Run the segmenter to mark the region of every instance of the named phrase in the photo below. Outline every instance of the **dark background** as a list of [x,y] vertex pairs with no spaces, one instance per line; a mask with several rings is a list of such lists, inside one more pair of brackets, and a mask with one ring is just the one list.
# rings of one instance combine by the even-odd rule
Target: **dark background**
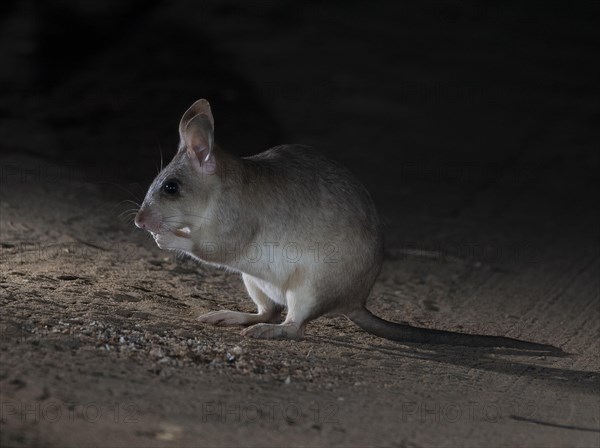
[[[123,196],[140,202],[163,157],[167,162],[175,151],[179,116],[200,96],[210,100],[216,117],[216,141],[236,155],[250,155],[282,142],[311,144],[349,167],[369,187],[387,226],[388,255],[406,248],[436,249],[462,256],[472,240],[482,254],[487,248],[504,260],[537,259],[548,241],[561,234],[578,240],[582,246],[598,242],[596,206],[599,165],[598,142],[598,2],[552,3],[430,1],[426,2],[258,2],[210,1],[146,2],[132,0],[101,2],[51,1],[6,1],[2,3],[2,90],[0,100],[2,151],[14,155],[30,155],[68,168],[70,175],[102,186],[117,199]],[[11,179],[28,181],[26,169],[20,178],[11,173]]]
[[[569,4],[551,3],[434,1],[426,2],[258,2],[210,1],[146,2],[132,0],[100,2],[54,1],[2,1],[1,139],[3,152],[33,155],[71,167],[76,174],[94,182],[125,186],[139,201],[163,156],[167,161],[175,151],[179,117],[192,102],[202,96],[210,100],[215,114],[217,142],[235,154],[249,155],[281,143],[310,143],[352,169],[371,191],[388,225],[427,247],[442,244],[446,235],[439,227],[464,227],[463,236],[484,225],[495,232],[519,234],[522,230],[535,236],[550,225],[552,232],[567,232],[573,223],[597,218],[590,201],[598,187],[598,2],[586,1]],[[529,216],[518,223],[501,222],[504,215]],[[566,225],[555,220],[569,216]]]

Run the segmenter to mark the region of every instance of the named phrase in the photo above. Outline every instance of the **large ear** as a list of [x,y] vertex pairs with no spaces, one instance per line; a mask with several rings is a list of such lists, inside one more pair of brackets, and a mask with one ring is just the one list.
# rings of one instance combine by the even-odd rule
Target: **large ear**
[[[185,125],[180,125],[180,135],[183,146],[187,152],[193,166],[199,171],[203,173],[210,174],[214,173],[216,169],[216,161],[213,152],[213,144],[214,140],[212,115],[207,100],[198,100],[186,113],[182,119],[182,123],[190,111],[197,105],[201,106],[197,110],[202,110],[202,112],[190,117]],[[203,112],[208,112],[209,115]]]
[[190,107],[183,115],[180,122],[179,127],[179,132],[183,141],[183,132],[192,118],[199,114],[203,114],[207,116],[210,122],[212,128],[214,129],[214,122],[209,102],[205,99],[200,99],[193,103]]

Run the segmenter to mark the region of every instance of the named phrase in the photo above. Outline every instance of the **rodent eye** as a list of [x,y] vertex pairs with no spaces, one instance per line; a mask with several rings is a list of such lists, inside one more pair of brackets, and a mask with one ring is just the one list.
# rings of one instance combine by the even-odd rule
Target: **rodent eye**
[[163,192],[170,195],[174,195],[178,193],[179,191],[179,183],[175,180],[167,180],[162,186],[162,188]]

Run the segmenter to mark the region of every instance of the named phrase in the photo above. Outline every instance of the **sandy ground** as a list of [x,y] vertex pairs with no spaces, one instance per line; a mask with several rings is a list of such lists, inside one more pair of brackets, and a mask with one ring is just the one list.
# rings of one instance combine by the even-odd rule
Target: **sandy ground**
[[[89,39],[91,50],[58,74],[53,61],[62,60],[39,40],[40,30],[27,28],[30,7],[16,7],[4,24],[4,42],[17,35],[35,48],[0,48],[16,67],[2,96],[0,206],[0,354],[1,446],[390,446],[402,447],[461,446],[600,446],[599,244],[597,122],[598,117],[592,22],[572,22],[558,12],[466,7],[458,3],[408,3],[399,11],[385,10],[391,3],[376,3],[372,8],[332,5],[256,2],[253,7],[205,2],[199,14],[186,14],[196,4],[166,2],[122,26],[108,11],[98,22],[85,22],[85,9],[77,16],[98,40]],[[177,120],[187,105],[201,95],[212,99],[219,141],[238,154],[250,154],[282,141],[312,143],[353,170],[369,188],[386,223],[386,260],[368,306],[388,320],[469,333],[501,335],[556,345],[568,355],[549,357],[511,350],[394,344],[368,335],[343,318],[323,318],[311,324],[303,341],[263,341],[240,338],[238,330],[197,325],[196,315],[215,309],[253,310],[238,276],[162,252],[128,220],[129,200],[139,201],[160,162],[159,147],[167,159],[174,153]],[[104,24],[111,22],[116,38],[104,41]]]

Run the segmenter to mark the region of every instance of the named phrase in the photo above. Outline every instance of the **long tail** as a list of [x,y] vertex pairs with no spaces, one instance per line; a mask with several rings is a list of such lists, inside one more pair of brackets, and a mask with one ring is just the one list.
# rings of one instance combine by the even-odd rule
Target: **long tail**
[[517,349],[561,353],[565,353],[560,349],[550,345],[529,342],[506,337],[479,335],[475,335],[439,330],[415,327],[405,324],[400,324],[384,320],[374,315],[365,307],[346,314],[350,320],[369,333],[379,337],[400,342],[417,343],[436,345],[444,345],[478,347],[504,347]]

